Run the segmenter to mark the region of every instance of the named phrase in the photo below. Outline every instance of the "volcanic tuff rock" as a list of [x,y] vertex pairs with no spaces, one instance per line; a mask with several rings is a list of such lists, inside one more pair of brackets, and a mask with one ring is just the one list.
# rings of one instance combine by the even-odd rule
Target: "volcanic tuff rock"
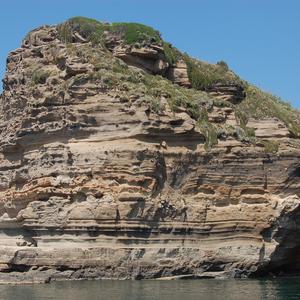
[[75,18],[57,26],[44,26],[29,33],[20,48],[9,54],[3,92],[0,99],[0,173],[0,281],[7,282],[23,281],[34,282],[65,279],[104,278],[136,279],[181,276],[196,277],[237,277],[298,270],[300,261],[299,215],[300,173],[299,113],[277,99],[242,81],[223,64],[209,65],[182,54],[170,44],[164,42],[155,30],[142,25],[121,23],[108,24],[82,18]]

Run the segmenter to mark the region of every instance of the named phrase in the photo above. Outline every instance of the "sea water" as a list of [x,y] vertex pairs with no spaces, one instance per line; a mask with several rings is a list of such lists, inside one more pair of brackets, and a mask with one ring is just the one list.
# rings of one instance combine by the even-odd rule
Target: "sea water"
[[0,300],[50,300],[54,299],[69,300],[93,300],[95,299],[106,300],[189,300],[206,299],[210,300],[253,299],[300,299],[300,278],[282,278],[278,279],[259,280],[255,279],[235,280],[216,280],[212,279],[194,280],[174,280],[170,281],[156,280],[134,281],[81,281],[59,282],[48,284],[18,285],[0,285]]

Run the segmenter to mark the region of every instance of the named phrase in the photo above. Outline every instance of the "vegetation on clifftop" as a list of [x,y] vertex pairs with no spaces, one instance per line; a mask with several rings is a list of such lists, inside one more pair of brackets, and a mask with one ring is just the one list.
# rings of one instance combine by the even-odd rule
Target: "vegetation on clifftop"
[[246,88],[246,97],[241,103],[237,105],[237,109],[243,112],[249,118],[253,118],[258,120],[268,118],[276,118],[284,122],[291,132],[292,136],[296,137],[300,137],[300,116],[299,112],[294,109],[287,103],[281,100],[280,98],[268,93],[262,91],[256,87],[249,85]]
[[[125,102],[134,99],[141,105],[149,105],[151,111],[158,114],[162,113],[166,108],[166,102],[173,112],[184,110],[194,119],[205,136],[207,141],[205,145],[208,150],[218,142],[218,138],[224,134],[233,136],[241,141],[255,143],[255,131],[247,126],[249,119],[277,118],[285,123],[293,137],[300,137],[300,116],[298,112],[277,97],[264,92],[242,80],[233,72],[229,68],[226,62],[222,61],[212,64],[200,61],[182,53],[170,44],[163,40],[159,32],[148,26],[136,23],[103,23],[96,20],[80,17],[75,17],[59,25],[58,30],[61,40],[67,43],[67,48],[78,56],[82,56],[94,65],[94,73],[75,76],[72,85],[88,76],[91,80],[100,80],[105,88],[117,91],[119,97]],[[133,70],[120,60],[113,57],[109,52],[98,51],[105,48],[105,37],[108,33],[121,38],[123,42],[131,47],[138,47],[155,43],[163,48],[165,58],[170,65],[175,65],[179,60],[183,60],[187,66],[188,77],[192,87],[189,89],[175,85],[165,78],[148,74],[142,71]],[[243,88],[246,95],[245,99],[236,104],[212,96],[208,93],[215,84],[232,85],[237,85]],[[230,108],[234,110],[238,126],[233,128],[225,124],[216,126],[207,118],[207,112],[211,111],[213,107],[224,108]],[[93,48],[86,44],[80,46],[72,47],[73,32],[78,32],[83,38],[92,43]],[[266,151],[274,153],[277,147],[274,143],[265,142]],[[44,74],[34,74],[33,81],[37,83],[44,80]]]
[[77,32],[84,38],[89,41],[93,43],[103,43],[104,35],[105,31],[121,36],[126,44],[133,45],[131,44],[146,42],[151,43],[163,43],[159,32],[153,29],[152,27],[137,23],[103,23],[93,19],[82,17],[74,17],[63,23],[58,26],[58,31],[60,36],[63,41],[68,42],[72,42],[72,32]]
[[102,23],[96,20],[88,18],[80,17],[75,17],[70,19],[65,22],[58,25],[58,32],[61,40],[67,43],[72,43],[72,33],[76,31],[84,38],[94,43],[101,43],[102,41],[104,31],[106,26]]
[[208,63],[197,60],[192,58],[185,54],[184,59],[188,68],[188,74],[192,87],[198,90],[202,90],[206,91],[210,89],[214,84],[220,83],[224,84],[229,83],[233,83],[237,84],[244,85],[244,82],[235,74],[231,70],[230,72],[227,65],[225,62],[213,65]]
[[161,43],[162,40],[160,36],[160,33],[152,28],[152,27],[137,23],[112,23],[107,29],[112,32],[121,34],[123,37],[125,42],[130,45],[132,44],[145,42],[160,43]]

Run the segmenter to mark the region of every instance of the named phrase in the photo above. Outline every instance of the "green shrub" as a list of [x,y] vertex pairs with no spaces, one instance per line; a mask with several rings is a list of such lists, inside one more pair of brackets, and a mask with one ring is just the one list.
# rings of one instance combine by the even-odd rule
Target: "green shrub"
[[172,65],[176,64],[178,61],[182,56],[182,54],[175,48],[169,43],[165,42],[163,42],[163,45],[164,53],[169,64]]
[[184,55],[184,59],[187,65],[188,69],[188,76],[191,83],[192,87],[199,90],[208,91],[215,84],[219,83],[223,84],[234,83],[241,85],[246,85],[239,77],[229,70],[227,65],[225,62],[214,65],[206,63],[196,60],[192,58],[187,55]]
[[96,20],[88,18],[82,17],[74,17],[63,23],[58,26],[58,33],[62,41],[68,43],[72,42],[72,33],[75,31],[79,33],[82,37],[91,42],[95,44],[102,43],[103,39],[103,32],[107,29],[109,25],[106,25]]
[[70,22],[64,22],[66,23],[59,24],[57,27],[59,37],[62,42],[67,43],[71,43],[72,41],[72,29],[69,23]]
[[165,105],[163,105],[161,101],[159,100],[161,99],[156,98],[152,98],[150,102],[150,107],[151,111],[158,114],[162,113],[165,109]]
[[144,42],[154,42],[159,43],[162,41],[160,35],[160,33],[152,28],[152,27],[137,23],[112,23],[109,29],[109,30],[113,32],[122,34],[124,37],[125,42],[128,44],[132,44]]
[[293,147],[300,148],[300,140],[298,139],[290,139],[289,142]]
[[245,128],[248,122],[248,115],[243,111],[237,108],[236,107],[235,113],[235,117],[238,124],[241,128]]
[[207,72],[203,72],[192,59],[186,57],[185,60],[188,70],[188,76],[192,87],[198,90],[206,90],[211,87],[213,83],[217,82],[217,77],[214,76],[214,74],[208,74]]
[[151,112],[158,114],[160,114],[165,110],[165,106],[160,100],[160,99],[153,97],[149,95],[147,95],[139,97],[138,102],[141,106],[141,104],[147,105],[150,108]]
[[288,104],[284,102],[279,98],[271,94],[264,92],[253,86],[246,86],[246,97],[237,107],[238,110],[242,111],[246,114],[248,118],[260,119],[269,118],[276,118],[280,120],[285,123],[293,137],[300,137],[300,117],[299,113],[295,110]]
[[217,64],[219,66],[225,70],[227,72],[229,69],[228,65],[225,61],[221,60],[222,61],[218,61]]
[[[167,102],[173,112],[185,111],[197,122],[206,138],[205,148],[209,150],[218,142],[218,137],[233,136],[242,141],[249,142],[255,142],[255,131],[247,126],[248,118],[261,119],[272,117],[283,121],[290,130],[292,137],[300,137],[300,117],[299,112],[293,110],[289,104],[285,103],[280,99],[270,94],[265,93],[241,80],[237,75],[230,71],[224,60],[212,65],[192,58],[180,52],[170,44],[162,40],[159,32],[148,26],[135,23],[121,23],[105,24],[92,19],[76,17],[58,26],[59,36],[67,43],[67,51],[70,56],[78,56],[82,61],[91,63],[94,67],[94,71],[83,76],[74,77],[72,84],[81,84],[87,80],[96,81],[104,88],[114,90],[119,97],[126,101],[147,103],[153,113],[160,113],[166,109],[163,103]],[[188,76],[193,88],[188,89],[174,84],[161,76],[153,76],[129,67],[119,59],[114,58],[112,54],[104,45],[104,31],[121,36],[125,43],[138,47],[154,41],[163,47],[166,58],[170,65],[174,65],[181,58],[186,62],[188,70]],[[216,83],[227,84],[231,83],[242,85],[246,91],[246,98],[240,103],[235,105],[227,101],[215,98],[208,93]],[[238,126],[234,128],[222,124],[217,127],[209,122],[208,115],[213,106],[218,107],[230,107],[235,110]],[[50,74],[42,70],[35,70],[32,74],[32,81],[36,84],[45,83]],[[93,48],[90,43],[76,44],[71,44],[74,30],[78,32],[86,39],[93,43]],[[274,151],[275,146],[266,145],[266,151]],[[53,57],[57,54],[54,48]]]
[[61,40],[67,43],[72,43],[72,33],[75,31],[79,33],[82,37],[94,44],[103,44],[104,40],[104,31],[109,31],[109,32],[122,35],[125,42],[130,45],[137,43],[147,42],[148,43],[152,42],[161,43],[162,41],[161,37],[159,32],[155,30],[151,27],[141,24],[135,23],[119,23],[105,24],[93,19],[82,17],[74,17],[61,24],[58,25],[58,32]]
[[209,120],[201,119],[203,120],[199,120],[197,124],[199,126],[201,133],[205,136],[205,140],[204,147],[206,151],[210,151],[213,147],[214,146],[218,144],[218,131],[217,127],[209,122],[207,121]]
[[278,152],[280,143],[278,141],[272,140],[262,140],[261,143],[263,144],[265,153],[274,154]]
[[244,129],[246,136],[250,138],[250,142],[252,140],[253,142],[253,139],[251,139],[256,137],[255,133],[255,129],[253,128],[247,127],[242,128]]
[[35,84],[45,84],[47,79],[50,75],[50,72],[42,69],[35,69],[32,74],[32,82]]
[[243,131],[238,133],[239,138],[242,137],[241,140],[246,140],[250,142],[254,142],[255,140],[255,130],[252,128],[247,127],[249,117],[246,112],[242,111],[238,108],[236,108],[235,113],[236,120],[238,124]]
[[127,71],[128,71],[128,65],[119,59],[117,60],[113,63],[113,67],[112,68],[113,72],[119,73],[123,73]]

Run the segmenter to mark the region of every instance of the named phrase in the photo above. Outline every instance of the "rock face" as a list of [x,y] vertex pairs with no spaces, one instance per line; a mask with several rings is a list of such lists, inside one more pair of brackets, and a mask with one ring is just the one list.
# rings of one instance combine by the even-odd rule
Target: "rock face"
[[165,74],[169,66],[164,55],[163,48],[153,44],[145,47],[140,48],[136,48],[131,46],[120,45],[113,48],[113,52],[114,56],[120,58],[128,64],[139,67],[153,74],[158,74],[162,75]]
[[182,86],[187,87],[191,87],[191,85],[190,81],[188,77],[187,65],[186,64],[183,60],[179,60],[175,65],[170,67],[168,73],[167,77],[173,82]]
[[[241,277],[280,271],[298,271],[300,262],[299,241],[300,147],[290,137],[287,127],[280,121],[273,119],[249,121],[248,126],[265,139],[279,138],[281,142],[278,153],[266,153],[262,145],[246,143],[232,136],[220,137],[218,144],[209,151],[205,150],[206,135],[196,125],[195,119],[183,108],[172,111],[163,96],[164,111],[156,113],[137,97],[123,98],[120,88],[111,88],[106,71],[98,78],[93,72],[105,69],[106,55],[121,68],[126,66],[112,56],[157,74],[162,74],[166,67],[164,60],[157,59],[161,49],[143,48],[133,51],[118,45],[111,53],[98,50],[104,61],[95,63],[88,52],[80,52],[81,46],[94,49],[83,37],[77,36],[77,41],[70,45],[63,43],[58,36],[56,27],[42,27],[28,34],[21,48],[11,52],[8,58],[0,109],[1,118],[0,131],[1,150],[0,157],[0,282],[46,282],[53,280],[95,278],[143,279],[187,275],[193,277]],[[228,107],[221,108],[212,105],[207,116],[213,123],[237,127],[234,108]],[[172,71],[175,82],[189,87],[185,68],[180,62]],[[140,76],[140,71],[129,68],[127,72]],[[218,91],[224,92],[224,87],[218,87]]]
[[232,102],[233,103],[238,103],[244,99],[245,97],[245,93],[244,88],[240,85],[232,83],[226,84],[222,84],[218,83],[211,86],[209,89],[210,94],[216,97],[216,98]]

